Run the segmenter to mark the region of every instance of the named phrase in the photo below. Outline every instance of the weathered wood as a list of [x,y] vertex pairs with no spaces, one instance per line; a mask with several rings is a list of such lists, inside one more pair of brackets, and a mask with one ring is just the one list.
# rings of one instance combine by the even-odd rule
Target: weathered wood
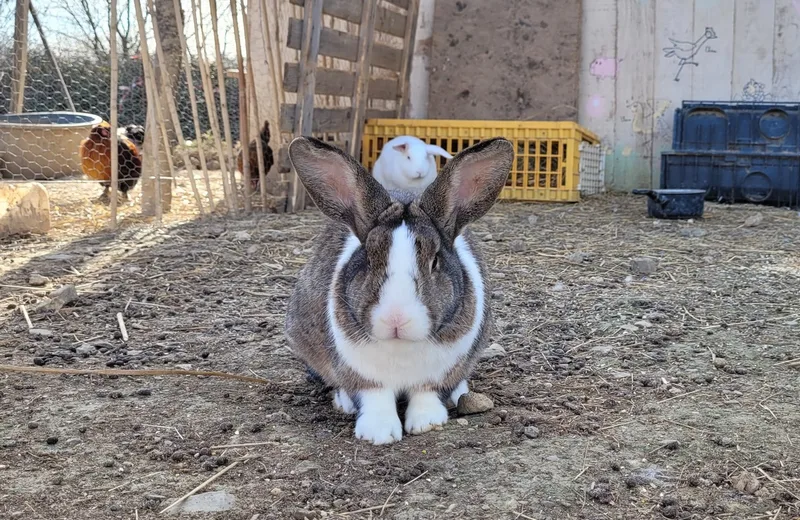
[[11,78],[11,97],[9,111],[15,113],[19,113],[23,112],[24,104],[24,93],[27,73],[28,51],[28,24],[29,0],[17,0],[16,5],[14,27],[13,54]]
[[[350,131],[352,116],[352,108],[346,108],[335,109],[327,108],[319,108],[314,111],[314,118],[310,133],[331,133],[346,132]],[[294,104],[284,104],[281,109],[281,132],[292,132],[295,127],[296,118],[295,113],[296,108]],[[395,114],[395,110],[366,109],[366,119],[385,118],[393,118]]]
[[[239,29],[237,0],[230,0],[231,15],[233,24],[235,46],[238,70],[239,87],[238,91],[239,103],[239,131],[243,162],[242,167],[244,171],[242,172],[244,197],[244,208],[246,213],[250,213],[252,209],[251,197],[252,193],[250,160],[249,151],[249,111],[247,101],[248,84],[252,79],[252,69],[248,69],[251,76],[250,81],[246,76]],[[236,157],[232,154],[232,163],[236,163]]]
[[397,118],[403,118],[408,117],[410,79],[416,36],[419,11],[419,4],[420,0],[410,0],[406,18],[407,22],[404,33],[403,48],[403,55],[398,82],[397,109]]
[[617,15],[617,58],[620,66],[617,72],[616,93],[617,106],[615,122],[615,144],[618,148],[613,156],[614,168],[613,184],[615,188],[624,190],[640,187],[650,187],[651,182],[652,136],[646,125],[637,126],[634,119],[636,103],[645,103],[653,99],[654,89],[653,73],[655,38],[655,2],[641,2],[633,0],[618,2]]
[[[323,14],[329,15],[338,18],[357,24],[361,23],[361,3],[353,0],[326,0],[323,9]],[[399,37],[403,37],[405,33],[406,20],[406,16],[388,9],[380,7],[377,12],[375,30]],[[304,0],[290,0],[290,3],[301,6],[304,4]]]
[[[297,96],[297,103],[294,107],[294,120],[291,131],[297,136],[305,136],[311,134],[313,126],[315,85],[316,85],[316,69],[321,41],[323,0],[305,0],[302,39],[300,46],[299,75],[299,86]],[[305,189],[295,170],[292,176],[292,185],[289,211],[294,212],[305,208]]]
[[[229,112],[227,105],[227,99],[224,70],[221,51],[218,24],[219,19],[217,9],[216,0],[209,0],[213,38],[218,75],[217,76],[221,110],[223,122],[223,127],[228,155],[227,157],[220,156],[219,161],[221,165],[225,163],[229,169],[230,177],[229,183],[230,189],[230,195],[233,202],[233,214],[236,215],[238,211],[238,194],[236,184],[235,168],[236,160],[233,149],[233,141],[230,123]],[[223,177],[225,174],[226,169],[223,169]]]
[[[693,68],[691,99],[729,101],[732,95],[731,80],[734,46],[734,6],[730,0],[704,0],[695,2],[694,17],[694,33],[692,41],[696,42],[697,53],[692,59],[698,66],[688,65],[684,68]],[[714,39],[706,40],[704,35],[708,27],[718,36]]]
[[800,43],[800,11],[797,0],[775,0],[775,21],[774,60],[775,68],[773,73],[772,90],[772,97],[777,100],[796,101],[800,96]]
[[386,0],[387,2],[403,9],[408,9],[410,1],[411,0]]
[[[178,31],[178,35],[182,54],[182,61],[189,94],[194,126],[201,169],[202,170],[211,212],[213,213],[215,204],[209,178],[204,148],[201,143],[202,133],[200,126],[199,113],[197,99],[191,69],[191,63],[186,38],[183,31]],[[182,12],[180,4],[180,0],[173,0],[173,8],[176,17],[181,16]],[[194,168],[192,164],[186,164],[187,169]],[[178,123],[176,127],[181,127]]]
[[[109,43],[110,59],[110,121],[111,129],[110,150],[118,150],[118,136],[116,130],[118,126],[118,71],[119,67],[116,38],[112,38]],[[111,169],[111,193],[109,223],[109,229],[113,230],[117,228],[118,193],[118,175],[119,153],[111,153],[110,165]],[[117,0],[109,0],[109,30],[111,34],[117,34]],[[33,5],[31,3],[30,8],[41,37],[45,38],[38,20]],[[64,83],[64,90],[68,97],[72,111],[76,111]],[[59,75],[63,85],[63,79],[59,69]]]
[[364,120],[368,98],[368,94],[370,75],[370,62],[371,54],[374,43],[374,29],[378,0],[363,0],[362,18],[359,27],[359,46],[356,72],[355,90],[352,100],[353,113],[351,121],[350,132],[351,138],[348,152],[353,156],[359,156]]
[[[320,55],[356,62],[358,58],[358,51],[359,37],[347,33],[326,27],[321,29],[320,40]],[[374,44],[371,57],[371,65],[397,72],[401,71],[403,54],[401,50],[381,44]],[[303,21],[291,17],[289,21],[289,28],[287,46],[292,49],[300,50],[302,46],[303,30]]]
[[[632,106],[632,124],[635,132],[648,132],[652,135],[651,187],[657,187],[660,182],[660,166],[661,152],[671,150],[674,109],[680,106],[683,100],[691,97],[692,74],[694,66],[684,67],[681,76],[681,81],[674,81],[680,62],[678,56],[666,57],[673,52],[675,45],[673,41],[695,42],[693,27],[694,0],[657,1],[655,18],[657,22],[655,35],[654,74],[655,78],[653,99],[640,101]],[[621,67],[626,67],[628,63],[622,63]]]
[[[323,68],[316,68],[316,95],[325,95],[350,97],[354,94],[355,86],[355,73],[343,70]],[[372,78],[369,85],[369,99],[378,99],[393,100],[397,97],[398,87],[397,82],[392,80]],[[285,92],[297,92],[299,84],[299,65],[294,63],[284,63],[283,86]]]
[[[241,8],[243,24],[246,36],[244,39],[247,64],[247,69],[249,73],[250,77],[247,81],[247,104],[249,111],[249,121],[259,121],[258,112],[257,99],[254,80],[255,74],[253,64],[251,43],[249,18],[247,9],[245,4],[245,0],[241,0]],[[267,210],[266,174],[263,144],[257,130],[255,138],[257,155],[256,153],[257,166],[259,174],[260,198],[262,205],[262,211]],[[242,145],[243,153],[249,154],[249,146]]]

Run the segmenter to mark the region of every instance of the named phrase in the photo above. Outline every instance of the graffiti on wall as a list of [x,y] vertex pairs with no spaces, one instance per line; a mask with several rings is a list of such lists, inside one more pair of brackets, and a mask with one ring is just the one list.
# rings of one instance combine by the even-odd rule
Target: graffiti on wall
[[678,61],[676,74],[674,80],[679,83],[681,73],[686,65],[690,65],[699,66],[699,62],[695,61],[698,54],[703,50],[707,52],[715,52],[710,48],[705,45],[711,40],[717,39],[717,35],[713,27],[706,27],[704,34],[695,41],[680,41],[670,38],[669,39],[673,46],[663,48],[665,58],[677,58]]

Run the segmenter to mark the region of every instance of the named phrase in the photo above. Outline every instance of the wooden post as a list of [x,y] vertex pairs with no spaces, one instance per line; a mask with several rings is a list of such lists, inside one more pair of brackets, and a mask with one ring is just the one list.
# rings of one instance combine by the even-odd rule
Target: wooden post
[[410,78],[413,59],[419,12],[419,4],[420,0],[409,0],[409,4],[406,16],[406,25],[403,46],[403,52],[402,67],[399,75],[397,95],[397,118],[408,118]]
[[[232,137],[225,84],[225,70],[223,64],[220,46],[218,28],[218,16],[216,0],[209,0],[214,45],[215,49],[217,72],[218,85],[220,96],[220,103],[229,161],[230,169],[230,173],[231,195],[234,202],[234,206],[238,208],[238,192],[236,184],[235,167],[236,162],[233,150],[233,141]],[[224,159],[220,156],[220,163]]]
[[[158,88],[156,84],[154,70],[150,58],[146,36],[144,19],[141,7],[138,0],[134,0],[134,4],[139,31],[143,68],[148,96],[148,107],[152,105],[154,111],[150,114],[156,118],[161,134],[170,173],[173,176],[174,168],[171,158],[169,138],[160,102]],[[155,210],[157,222],[161,223],[163,214],[162,199],[161,173],[158,158],[158,143],[155,131],[152,140],[153,145],[152,159],[155,166],[156,200]]]
[[[312,128],[315,88],[315,78],[322,23],[323,0],[305,0],[304,6],[303,37],[299,63],[300,77],[297,99],[295,121],[295,136],[311,135]],[[292,192],[290,204],[290,211],[294,212],[305,208],[305,189],[295,171],[292,177]]]
[[[253,65],[250,41],[250,29],[248,15],[245,4],[245,0],[241,0],[242,18],[245,29],[245,50],[247,57],[247,69],[250,75],[250,81],[247,81],[249,100],[247,104],[255,121],[260,122],[257,101],[254,76],[255,72]],[[255,139],[256,143],[259,177],[260,197],[262,205],[262,211],[266,211],[267,207],[266,178],[267,173],[265,167],[264,154],[262,142],[259,133],[260,129],[257,129]],[[276,85],[279,89],[281,85]]]
[[[31,0],[29,0],[29,10],[41,39],[45,50],[55,69],[61,86],[69,107],[71,111],[75,112],[76,110],[72,99],[57,61],[48,43],[44,32],[37,13]],[[116,26],[116,20],[112,23]]]
[[28,51],[28,22],[29,0],[16,0],[16,7],[14,25],[13,57],[12,68],[11,97],[9,111],[13,113],[22,113],[24,106],[24,95],[27,71]]
[[238,20],[237,7],[237,0],[230,0],[231,12],[234,34],[234,39],[238,69],[239,89],[239,133],[243,163],[242,169],[244,200],[245,213],[250,213],[252,209],[251,167],[249,157],[249,117],[247,99],[247,93],[248,85],[253,79],[253,72],[251,67],[248,67],[247,71],[250,75],[250,81],[247,80],[242,53]]
[[[162,82],[161,88],[167,93],[166,97],[171,120],[179,146],[181,147],[183,160],[199,212],[202,217],[206,216],[202,201],[194,176],[194,168],[189,159],[188,151],[185,146],[185,142],[174,98],[174,91],[172,85],[172,80],[167,73],[166,66],[167,62],[164,55],[162,42],[157,21],[156,23],[155,10],[153,0],[147,0],[148,9],[151,13],[153,24],[154,37],[156,45],[156,53],[158,60],[162,67],[162,73],[160,74]],[[178,33],[182,33],[183,24],[180,18],[180,11],[176,14],[177,26],[182,29]],[[173,176],[176,174],[173,169]]]
[[195,44],[205,100],[208,113],[210,127],[217,151],[221,172],[224,195],[228,208],[233,215],[237,215],[237,207],[235,199],[231,192],[227,170],[227,164],[220,135],[220,129],[217,117],[216,103],[214,98],[213,87],[203,48],[200,41],[207,41],[202,27],[202,15],[199,4],[196,0],[191,0]]
[[[193,81],[190,58],[184,31],[179,31],[178,34],[182,52],[182,60],[189,94],[195,132],[195,138],[198,143],[198,152],[202,171],[207,191],[207,195],[210,207],[210,213],[214,211],[215,204],[209,178],[205,154],[202,144],[202,133],[199,121],[199,114],[196,94]],[[173,0],[173,5],[176,17],[181,17],[181,11],[180,0]],[[193,168],[193,165],[187,165],[187,168]],[[198,56],[198,61],[200,60],[200,56]]]
[[[119,160],[117,131],[118,125],[118,68],[117,41],[115,37],[109,40],[110,52],[110,106],[111,144],[111,191],[109,228],[114,230],[117,226]],[[117,35],[117,0],[109,0],[109,34]],[[32,3],[30,7],[33,18],[41,32]],[[64,84],[64,89],[69,100],[69,95]],[[43,41],[45,36],[41,34]],[[75,110],[73,105],[72,110]]]
[[359,40],[355,78],[355,86],[352,104],[351,134],[349,151],[352,156],[360,158],[361,141],[368,97],[368,92],[370,77],[370,64],[373,45],[374,29],[378,0],[363,0],[362,14],[359,29]]

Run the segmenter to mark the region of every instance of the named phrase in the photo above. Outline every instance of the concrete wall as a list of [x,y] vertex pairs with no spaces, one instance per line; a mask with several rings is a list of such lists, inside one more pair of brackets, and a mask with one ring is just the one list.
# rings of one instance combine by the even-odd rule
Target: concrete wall
[[671,149],[674,110],[685,100],[800,100],[800,0],[583,0],[579,121],[598,134],[611,147],[606,176],[611,188],[625,190],[637,187],[656,186],[659,182],[660,152]]
[[581,0],[436,0],[431,58],[428,118],[464,119],[577,120],[580,53]]

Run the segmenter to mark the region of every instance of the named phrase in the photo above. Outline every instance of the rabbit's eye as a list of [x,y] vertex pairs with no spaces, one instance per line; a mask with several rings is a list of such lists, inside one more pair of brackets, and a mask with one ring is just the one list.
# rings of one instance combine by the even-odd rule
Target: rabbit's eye
[[430,271],[432,272],[438,269],[439,264],[438,259],[438,255],[435,255],[431,261],[430,267]]

